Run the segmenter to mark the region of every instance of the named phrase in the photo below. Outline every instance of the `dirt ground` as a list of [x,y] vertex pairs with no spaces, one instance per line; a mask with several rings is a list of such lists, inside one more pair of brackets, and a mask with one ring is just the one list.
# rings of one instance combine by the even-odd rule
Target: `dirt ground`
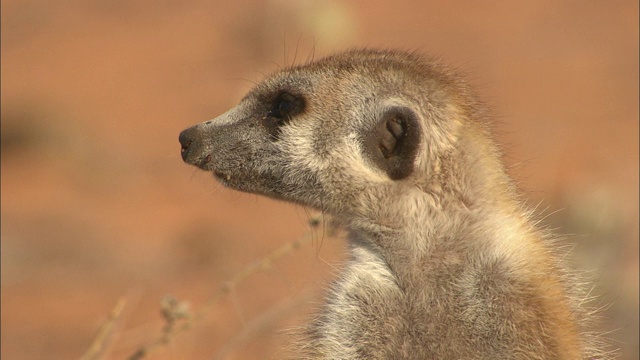
[[205,317],[153,353],[153,359],[221,359],[280,358],[289,341],[288,329],[300,325],[320,300],[322,290],[343,258],[343,241],[323,232],[232,286],[224,282],[277,249],[309,233],[311,212],[299,207],[224,189],[212,177],[182,163],[177,138],[182,129],[217,116],[236,103],[265,72],[353,46],[413,49],[443,58],[465,72],[496,116],[497,138],[504,146],[506,159],[525,196],[546,216],[545,223],[570,236],[576,268],[590,272],[604,319],[601,328],[620,350],[621,359],[638,359],[638,67],[638,1],[439,2],[333,1],[87,1],[3,0],[1,4],[1,268],[2,277],[1,356],[7,359],[73,359],[88,352],[102,325],[113,325],[103,342],[102,358],[123,359],[159,337],[162,330],[161,301],[168,293],[176,298],[181,309],[193,314],[226,284],[220,298],[203,311]]

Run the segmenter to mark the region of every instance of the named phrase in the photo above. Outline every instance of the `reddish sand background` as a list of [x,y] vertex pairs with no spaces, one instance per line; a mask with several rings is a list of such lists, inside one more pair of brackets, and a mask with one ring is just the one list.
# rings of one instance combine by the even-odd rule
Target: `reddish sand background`
[[[126,300],[104,358],[122,359],[160,334],[160,301],[167,293],[198,307],[235,273],[306,232],[308,216],[303,208],[223,189],[211,177],[181,163],[177,135],[182,129],[220,114],[232,105],[267,71],[346,48],[367,46],[414,49],[439,56],[465,71],[494,112],[511,171],[532,203],[547,215],[545,223],[571,235],[577,268],[591,271],[605,318],[602,327],[621,350],[622,359],[638,359],[638,1],[435,2],[331,1],[87,1],[3,0],[1,4],[2,175],[1,228],[2,291],[1,356],[8,359],[78,359],[86,350],[120,297]],[[313,242],[279,260],[270,270],[253,275],[206,312],[209,316],[153,356],[160,359],[278,358],[288,341],[282,330],[301,323],[342,257],[343,241],[319,236]]]

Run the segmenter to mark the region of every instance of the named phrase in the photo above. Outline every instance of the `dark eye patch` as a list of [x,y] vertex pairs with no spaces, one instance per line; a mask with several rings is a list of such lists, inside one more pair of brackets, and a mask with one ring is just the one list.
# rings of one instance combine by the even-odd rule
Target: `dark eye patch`
[[275,138],[277,139],[280,127],[288,122],[295,116],[303,112],[305,105],[304,99],[287,92],[280,92],[271,102],[270,107],[264,119],[263,123],[268,132]]

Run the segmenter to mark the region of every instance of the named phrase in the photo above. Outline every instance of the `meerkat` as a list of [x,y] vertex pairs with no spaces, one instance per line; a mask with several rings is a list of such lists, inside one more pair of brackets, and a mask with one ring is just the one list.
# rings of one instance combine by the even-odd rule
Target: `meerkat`
[[297,357],[304,359],[578,359],[605,358],[597,349],[597,340],[586,331],[587,311],[572,273],[568,271],[551,236],[540,228],[519,195],[502,162],[500,152],[490,135],[488,114],[465,81],[446,66],[415,53],[375,50],[350,50],[309,63],[281,69],[257,85],[236,106],[219,117],[184,130],[179,137],[183,161],[210,172],[226,187],[313,207],[338,219],[348,232],[349,259],[327,295],[321,311],[306,328]]

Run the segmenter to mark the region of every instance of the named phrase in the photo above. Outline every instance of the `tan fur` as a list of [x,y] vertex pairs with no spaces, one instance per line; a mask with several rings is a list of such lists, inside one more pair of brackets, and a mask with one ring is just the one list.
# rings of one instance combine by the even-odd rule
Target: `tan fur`
[[588,359],[605,357],[586,330],[587,315],[574,276],[566,270],[552,237],[536,225],[503,167],[499,150],[490,137],[488,115],[464,81],[445,66],[414,54],[388,51],[354,50],[276,72],[251,91],[236,108],[213,120],[188,129],[180,135],[185,161],[212,172],[226,186],[314,207],[337,217],[348,231],[351,257],[328,294],[326,303],[304,334],[298,356],[304,359]]

